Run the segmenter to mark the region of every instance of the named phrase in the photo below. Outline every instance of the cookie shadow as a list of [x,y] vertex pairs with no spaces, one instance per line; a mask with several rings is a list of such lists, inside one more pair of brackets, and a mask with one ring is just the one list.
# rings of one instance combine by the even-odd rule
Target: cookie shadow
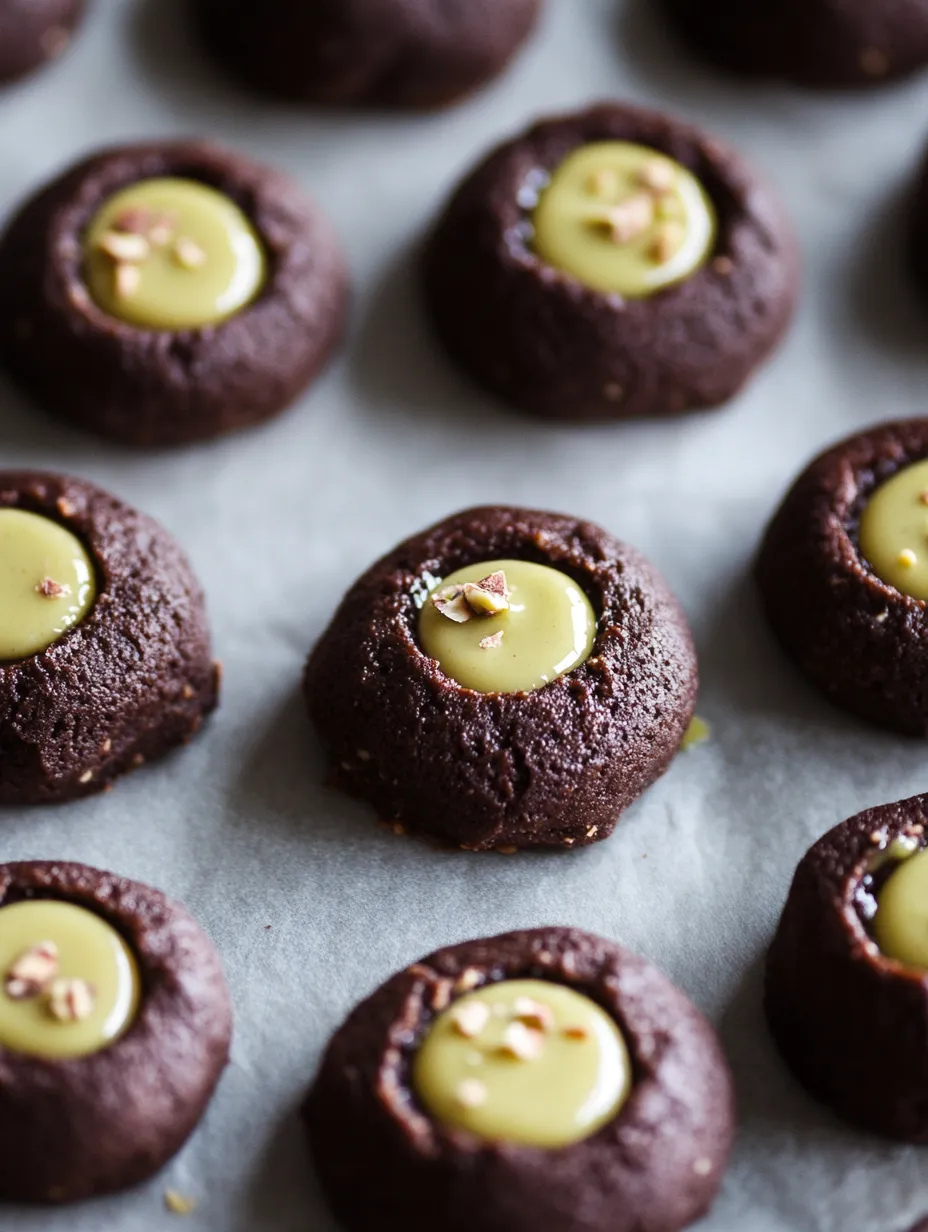
[[310,1226],[314,1232],[337,1232],[337,1224],[328,1216],[315,1174],[299,1114],[299,1106],[293,1106],[281,1119],[266,1145],[250,1178],[242,1210],[232,1232],[303,1232]]
[[387,826],[379,824],[370,806],[326,785],[328,766],[318,737],[308,716],[300,686],[294,686],[246,757],[234,787],[235,808],[230,824],[250,831],[258,817],[262,824],[278,828],[286,838],[311,841],[314,846],[336,846],[342,851],[376,843],[388,850],[398,842]]
[[845,294],[838,298],[845,306],[847,324],[856,332],[861,332],[880,347],[925,367],[926,355],[925,338],[928,333],[928,305],[916,284],[907,262],[909,219],[914,182],[908,174],[890,190],[863,222],[856,240],[847,251],[857,254],[857,259],[846,263]]
[[323,756],[308,718],[300,686],[294,685],[246,757],[235,785],[236,795],[241,804],[241,816],[246,818],[256,812],[291,830],[306,830],[308,816],[326,813],[329,793],[323,784],[325,770]]
[[733,580],[696,638],[704,697],[715,697],[719,710],[729,709],[770,719],[796,719],[824,726],[845,725],[848,729],[860,726],[836,709],[806,681],[778,644],[766,620],[753,575],[754,561],[753,555]]
[[735,77],[704,64],[684,45],[663,12],[659,0],[626,0],[618,9],[616,24],[616,38],[627,51],[627,64],[635,78],[657,92],[662,99],[677,104],[698,99],[700,106],[710,108],[731,102],[732,95],[747,94],[749,89]]
[[359,326],[352,369],[348,377],[361,401],[374,407],[379,418],[413,416],[434,421],[454,421],[471,424],[475,433],[503,422],[525,426],[523,418],[470,383],[445,356],[431,328],[419,288],[419,265],[423,240],[419,238],[409,244],[385,267],[370,294]]
[[794,1136],[798,1131],[817,1137],[845,1133],[849,1139],[853,1136],[837,1119],[808,1095],[790,1073],[776,1048],[768,1027],[763,1007],[764,971],[766,956],[766,950],[755,956],[723,1013],[719,1026],[719,1034],[735,1080],[739,1125],[747,1136],[758,1130],[764,1137],[773,1132]]
[[68,456],[70,469],[78,470],[83,460],[96,459],[108,449],[84,433],[58,420],[39,407],[33,405],[4,377],[0,377],[0,452],[8,463],[10,455],[17,455],[19,461],[34,454],[36,467],[44,468],[50,456]]
[[188,0],[137,0],[127,13],[128,45],[143,80],[192,127],[201,126],[205,134],[218,125],[220,129],[249,130],[259,124],[265,109],[260,101],[238,91],[230,81],[214,67],[198,46],[189,12]]

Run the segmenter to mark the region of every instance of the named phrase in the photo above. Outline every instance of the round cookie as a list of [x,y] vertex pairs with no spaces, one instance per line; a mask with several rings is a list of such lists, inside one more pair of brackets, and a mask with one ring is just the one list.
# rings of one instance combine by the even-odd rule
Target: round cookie
[[[909,861],[924,861],[928,797],[921,796],[868,810],[832,829],[810,849],[799,863],[766,965],[765,1007],[770,1026],[782,1055],[803,1086],[841,1117],[868,1131],[911,1142],[928,1142],[928,1059],[923,1046],[928,1024],[928,952],[922,966],[912,966],[880,948],[901,933],[919,934],[919,897],[898,892],[898,878],[905,878]],[[880,924],[883,912],[891,916],[888,925]]]
[[[426,243],[421,272],[426,309],[446,354],[476,381],[516,408],[543,418],[590,421],[672,415],[718,405],[733,397],[776,346],[790,321],[797,294],[798,268],[794,239],[776,200],[737,154],[703,132],[673,117],[625,104],[606,104],[543,121],[491,153],[459,186]],[[611,270],[608,288],[595,277],[595,270]],[[629,145],[638,151],[629,163]]]
[[0,360],[26,394],[55,415],[129,446],[156,447],[183,444],[252,425],[279,413],[308,387],[326,362],[342,334],[347,306],[347,275],[333,232],[319,211],[285,176],[212,144],[180,142],[114,147],[93,155],[71,168],[27,201],[0,237]]
[[[581,846],[607,838],[623,810],[666,769],[680,747],[695,706],[698,669],[691,636],[680,606],[659,574],[640,554],[595,525],[561,515],[510,507],[485,507],[464,511],[405,541],[369,569],[350,589],[309,659],[304,680],[306,703],[326,754],[333,785],[368,802],[398,832],[405,830],[472,850]],[[489,679],[460,682],[422,648],[428,605],[476,602],[475,591],[459,595],[446,579],[466,568],[484,597],[499,585],[483,568],[514,561],[543,566],[561,575],[579,598],[561,609],[559,638],[566,637],[570,657],[559,674],[543,638],[525,638],[522,579],[511,591],[504,616],[476,612],[462,624],[443,614],[447,634],[467,641],[466,654],[499,663],[501,690],[492,692]],[[589,612],[596,618],[591,642],[575,638],[572,612]],[[506,691],[513,683],[505,660],[518,654],[523,691]],[[533,606],[540,628],[551,618],[547,602]]]
[[0,806],[63,801],[105,790],[117,776],[190,740],[217,703],[219,667],[213,662],[202,591],[181,549],[159,524],[81,479],[28,472],[0,472],[0,761]]
[[[834,703],[878,725],[916,736],[928,735],[928,618],[924,600],[900,589],[910,575],[914,586],[928,561],[928,506],[922,503],[921,465],[928,456],[928,418],[882,425],[837,444],[812,462],[793,485],[766,531],[756,564],[756,576],[766,616],[778,640],[802,673]],[[868,561],[863,548],[870,504],[889,511],[882,554]],[[902,505],[886,485],[900,481],[914,486],[902,491]]]
[[[216,948],[186,910],[157,891],[106,872],[71,863],[31,862],[0,865],[0,1081],[0,1201],[62,1204],[130,1187],[152,1176],[180,1149],[201,1118],[228,1059],[232,1022],[229,996]],[[76,1052],[68,1041],[99,1022],[101,1004],[122,1011],[121,1031],[108,1037],[101,1029]],[[119,974],[104,947],[122,951],[125,971]],[[15,1029],[24,1021],[26,1045]]]
[[[578,1232],[676,1231],[705,1213],[719,1188],[734,1131],[731,1079],[715,1034],[700,1013],[657,969],[609,941],[569,928],[544,928],[467,942],[436,952],[395,975],[355,1009],[332,1038],[303,1111],[320,1181],[337,1219],[350,1232],[401,1227],[420,1232],[440,1227],[448,1232],[509,1232],[516,1228]],[[570,993],[620,1038],[631,1073],[615,1110],[574,1140],[547,1147],[524,1141],[527,1119],[520,1098],[537,1104],[539,1120],[559,1115],[581,1094],[597,1064],[601,1072],[609,1054],[591,1041],[592,1021],[560,1013],[507,994],[505,981],[543,981],[555,994]],[[474,1051],[473,1079],[453,1073],[459,1110],[449,1121],[428,1110],[417,1087],[417,1066],[437,1032],[468,1032],[464,1057]],[[489,992],[507,1016],[504,1030],[494,1017],[483,1025],[460,1010],[476,993]],[[464,1129],[458,1122],[471,1110],[494,1110],[509,1096],[511,1118],[488,1135],[479,1123]],[[564,1040],[564,1028],[587,1031],[586,1038]],[[504,1057],[492,1053],[497,1035],[506,1046]],[[552,1076],[549,1051],[563,1059]],[[516,1042],[535,1038],[528,1052]]]
[[754,0],[749,5],[736,0],[661,0],[663,12],[686,45],[711,64],[740,76],[781,79],[806,87],[823,89],[866,88],[906,76],[928,66],[928,6],[924,0]]
[[86,7],[86,0],[0,0],[0,85],[21,77],[63,54],[70,44],[74,32],[82,20]]
[[542,0],[468,0],[467,4],[449,5],[443,0],[271,0],[257,6],[252,0],[189,0],[196,36],[211,57],[231,75],[261,93],[299,103],[427,109],[445,106],[468,94],[502,72],[535,25]]

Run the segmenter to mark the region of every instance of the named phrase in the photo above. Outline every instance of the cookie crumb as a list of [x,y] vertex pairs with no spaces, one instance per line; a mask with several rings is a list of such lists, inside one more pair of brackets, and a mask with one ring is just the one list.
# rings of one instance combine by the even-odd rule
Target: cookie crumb
[[60,583],[49,577],[45,577],[35,587],[35,591],[44,597],[51,598],[58,598],[67,596],[71,594],[71,589],[68,584]]
[[620,245],[627,244],[638,237],[653,224],[655,207],[653,197],[646,192],[635,194],[611,209],[606,217],[605,221],[610,230],[613,242]]
[[886,75],[889,69],[889,59],[885,52],[875,47],[867,47],[861,52],[860,59],[861,68],[868,76],[879,77]]
[[93,780],[94,775],[92,770],[88,769],[80,775],[78,781],[82,784],[86,784]]
[[480,971],[472,966],[464,970],[458,978],[455,985],[456,992],[464,992],[472,990],[483,982],[483,978]]
[[173,255],[178,264],[189,270],[197,269],[203,266],[207,259],[207,253],[194,241],[185,237],[181,237],[175,243],[173,250]]
[[676,171],[673,165],[668,159],[660,158],[652,158],[647,161],[641,169],[638,178],[639,183],[653,194],[661,196],[670,192],[673,188],[676,181]]
[[709,740],[711,736],[711,727],[708,722],[698,716],[694,716],[686,730],[681,745],[681,750],[687,750]]
[[617,402],[622,399],[624,392],[623,387],[617,383],[607,383],[603,389],[603,395],[607,400]]
[[141,271],[137,265],[126,263],[121,263],[116,266],[115,275],[115,287],[117,298],[129,298],[137,292],[141,282]]
[[485,1028],[490,1018],[490,1012],[488,1006],[478,1001],[473,1001],[456,1008],[452,1013],[452,1022],[457,1033],[468,1039],[473,1039],[479,1036]]
[[697,1175],[702,1176],[706,1176],[710,1174],[712,1170],[712,1163],[710,1159],[706,1158],[699,1158],[693,1164],[693,1172]]
[[456,1098],[463,1107],[478,1107],[485,1103],[487,1098],[487,1087],[477,1079],[468,1078],[461,1081],[456,1090]]
[[4,985],[4,991],[11,1000],[24,1000],[34,998],[45,990],[57,974],[59,963],[59,951],[54,941],[46,940],[37,943],[21,953],[13,963],[6,974]]
[[590,175],[587,184],[588,191],[592,194],[601,198],[608,198],[613,197],[618,193],[619,187],[618,175],[613,168],[602,168]]
[[93,1011],[96,999],[95,988],[88,982],[82,979],[62,978],[53,980],[49,992],[49,1011],[53,1017],[62,1022],[76,1022],[85,1020]]
[[150,254],[150,243],[143,233],[111,230],[104,233],[98,241],[98,248],[117,262],[140,263],[146,260]]
[[716,273],[726,276],[732,273],[734,266],[732,261],[728,256],[721,255],[713,259],[712,266]]
[[665,264],[678,253],[683,244],[685,237],[685,229],[681,223],[673,222],[664,222],[658,229],[648,255],[658,264]]
[[164,1192],[164,1205],[169,1212],[181,1216],[190,1214],[196,1209],[196,1203],[195,1199],[185,1196],[174,1190],[169,1189]]
[[536,1059],[541,1055],[544,1049],[544,1037],[541,1031],[529,1027],[519,1020],[508,1025],[504,1032],[500,1051],[520,1061],[528,1061]]
[[554,1017],[552,1011],[545,1005],[531,998],[524,997],[517,997],[514,1006],[514,1012],[516,1019],[527,1027],[543,1033],[551,1029],[554,1023]]

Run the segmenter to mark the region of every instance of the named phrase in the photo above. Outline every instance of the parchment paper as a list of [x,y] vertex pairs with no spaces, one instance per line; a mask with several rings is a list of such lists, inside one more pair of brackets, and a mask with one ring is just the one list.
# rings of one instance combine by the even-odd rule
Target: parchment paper
[[[164,1175],[129,1195],[59,1212],[0,1210],[3,1232],[161,1232],[328,1232],[295,1112],[326,1040],[355,1002],[400,966],[443,943],[520,926],[568,922],[622,941],[661,965],[718,1024],[739,1084],[741,1129],[733,1165],[705,1232],[899,1232],[928,1209],[926,1155],[845,1130],[800,1092],[773,1051],[759,1011],[759,965],[797,860],[821,832],[860,809],[926,788],[925,746],[873,731],[828,708],[781,659],[760,619],[746,573],[762,527],[789,480],[822,445],[877,420],[925,411],[928,327],[900,272],[899,207],[928,129],[928,79],[860,97],[828,98],[722,82],[670,47],[646,0],[551,0],[539,34],[510,74],[469,103],[438,117],[336,116],[263,106],[221,82],[189,47],[175,0],[100,0],[72,54],[56,68],[0,95],[0,205],[4,210],[85,150],[109,141],[174,134],[210,135],[286,168],[330,210],[350,258],[357,292],[349,347],[309,397],[277,423],[234,439],[160,456],[124,452],[62,427],[0,390],[0,463],[65,469],[103,484],[162,519],[184,542],[205,584],[226,681],[222,710],[190,749],[127,778],[106,796],[70,806],[7,812],[0,820],[0,858],[72,858],[160,886],[190,906],[221,947],[238,1012],[232,1061],[202,1127]],[[684,602],[695,629],[704,679],[699,711],[713,723],[712,741],[682,756],[604,844],[573,855],[510,857],[439,853],[374,825],[368,810],[321,789],[321,765],[296,692],[304,656],[352,579],[392,543],[456,509],[485,500],[519,502],[589,516],[643,549],[663,570]],[[728,410],[675,423],[570,430],[533,424],[490,404],[434,354],[411,289],[410,252],[451,186],[477,155],[536,116],[607,95],[659,102],[737,142],[778,184],[799,226],[806,260],[806,293],[793,335],[772,366]],[[166,1187],[199,1201],[186,1219],[163,1209]]]

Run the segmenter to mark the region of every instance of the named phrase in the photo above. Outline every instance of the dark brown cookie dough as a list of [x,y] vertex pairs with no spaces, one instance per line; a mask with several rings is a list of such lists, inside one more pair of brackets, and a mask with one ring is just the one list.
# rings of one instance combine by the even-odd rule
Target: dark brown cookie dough
[[[151,447],[181,444],[252,425],[279,413],[315,379],[343,333],[347,297],[346,272],[333,232],[319,210],[283,175],[209,143],[156,143],[107,149],[79,163],[29,199],[0,238],[0,360],[24,391],[49,411],[90,430],[129,445]],[[254,301],[216,326],[176,331],[138,328],[103,311],[90,296],[82,271],[82,237],[92,218],[107,199],[132,183],[155,177],[179,177],[203,183],[229,196],[251,221],[264,248],[268,269],[264,287]]]
[[928,618],[924,601],[906,595],[877,577],[861,554],[858,539],[860,515],[876,488],[907,465],[928,457],[928,418],[886,424],[844,440],[815,459],[795,482],[767,529],[756,564],[756,577],[768,621],[781,645],[803,674],[835,704],[877,724],[914,736],[928,735]]
[[260,92],[291,101],[336,105],[365,105],[429,109],[444,106],[468,94],[502,72],[534,26],[542,0],[469,0],[465,5],[436,0],[268,0],[259,5],[252,0],[189,0],[197,36],[210,55],[232,75]]
[[782,79],[811,88],[864,88],[905,76],[928,66],[928,3],[924,0],[753,0],[748,5],[739,0],[662,0],[662,9],[684,42],[703,58],[722,69],[742,76]]
[[[732,1087],[726,1063],[711,1027],[691,1003],[654,967],[607,940],[569,928],[545,928],[468,942],[434,953],[394,976],[355,1009],[331,1041],[303,1111],[320,1180],[337,1217],[350,1232],[380,1232],[384,1229],[505,1232],[528,1228],[536,1232],[673,1232],[701,1216],[710,1206],[724,1173],[733,1131]],[[420,1104],[411,1086],[411,1060],[437,1013],[473,986],[522,977],[567,985],[600,1005],[619,1025],[631,1054],[634,1086],[621,1112],[590,1137],[556,1150],[485,1141],[441,1126]]]
[[[486,507],[463,511],[399,545],[354,583],[309,659],[304,682],[307,705],[328,759],[332,785],[370,802],[380,818],[412,832],[473,850],[580,846],[604,839],[612,832],[622,811],[666,769],[679,749],[694,708],[698,681],[695,651],[682,609],[659,574],[640,554],[591,523],[555,514],[509,507]],[[430,576],[438,580],[471,563],[505,557],[552,566],[570,576],[588,597],[598,622],[591,656],[565,675],[531,692],[478,693],[457,684],[420,648],[416,624]]]
[[77,863],[30,862],[0,865],[0,908],[37,897],[64,900],[102,916],[127,941],[139,965],[143,997],[129,1032],[102,1050],[82,1057],[53,1061],[0,1048],[0,1201],[65,1203],[130,1187],[154,1174],[180,1149],[201,1118],[228,1059],[232,1022],[229,996],[216,948],[186,909],[152,888]]
[[868,928],[875,909],[871,875],[893,840],[911,833],[922,846],[928,815],[928,797],[922,796],[870,809],[833,828],[809,850],[798,865],[779,927],[767,959],[765,1003],[768,1020],[781,1053],[804,1087],[843,1118],[866,1130],[913,1142],[928,1142],[928,1055],[923,1044],[928,1027],[928,990],[924,973],[908,969],[881,954]]
[[217,703],[218,668],[212,659],[202,591],[181,548],[155,521],[92,485],[77,479],[27,472],[0,472],[0,509],[17,508],[46,516],[70,529],[89,551],[97,572],[97,597],[87,616],[42,652],[21,660],[0,662],[0,805],[63,801],[105,790],[117,776],[190,740]]
[[68,48],[73,33],[84,16],[87,0],[0,0],[0,84],[16,79],[33,71],[48,61],[58,58]]
[[[606,104],[541,122],[491,153],[456,191],[426,245],[421,268],[426,305],[440,341],[450,357],[481,384],[515,407],[540,417],[570,420],[603,420],[672,415],[719,405],[734,396],[780,340],[793,313],[798,281],[795,244],[776,200],[737,154],[700,130],[672,117],[629,105]],[[647,298],[629,300],[590,288],[544,263],[531,249],[530,210],[539,186],[575,149],[599,141],[627,141],[650,147],[673,158],[701,181],[718,214],[718,233],[712,257],[690,277]]]

